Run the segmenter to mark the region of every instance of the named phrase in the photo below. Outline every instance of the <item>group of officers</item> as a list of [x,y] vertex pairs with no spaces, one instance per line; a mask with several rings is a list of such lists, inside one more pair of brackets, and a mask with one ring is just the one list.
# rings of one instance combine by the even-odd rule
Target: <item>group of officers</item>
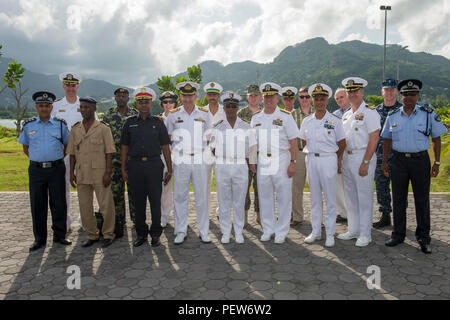
[[[77,94],[82,77],[75,73],[67,72],[60,75],[66,96],[59,100],[50,92],[36,92],[33,96],[38,116],[24,122],[19,141],[30,160],[29,173],[30,199],[35,240],[29,251],[45,247],[47,239],[47,207],[50,202],[54,242],[70,246],[65,234],[70,228],[70,185],[77,188],[81,223],[87,234],[83,247],[93,246],[103,235],[102,246],[107,247],[124,234],[125,220],[125,184],[128,190],[130,217],[137,235],[133,244],[136,248],[147,242],[150,234],[152,247],[160,246],[160,234],[174,215],[175,245],[183,244],[188,230],[188,204],[190,182],[193,186],[199,238],[204,243],[209,243],[210,201],[212,174],[214,170],[217,188],[218,206],[214,211],[219,220],[223,244],[229,243],[233,232],[236,243],[244,243],[243,230],[248,224],[248,212],[250,208],[250,188],[253,183],[256,219],[264,231],[260,240],[284,243],[290,228],[303,222],[303,191],[306,175],[311,193],[311,234],[304,239],[306,244],[322,239],[322,217],[325,225],[325,247],[335,246],[335,222],[348,221],[348,231],[336,237],[342,240],[356,239],[355,246],[364,247],[370,244],[373,213],[373,184],[376,179],[377,197],[383,217],[373,226],[378,228],[390,225],[391,202],[389,184],[392,180],[393,208],[393,232],[385,245],[394,246],[404,242],[406,231],[406,211],[409,180],[413,187],[417,221],[416,237],[423,253],[430,253],[430,178],[439,175],[441,137],[447,130],[431,107],[417,105],[422,84],[419,80],[409,79],[398,83],[391,78],[383,82],[384,103],[375,108],[364,103],[364,89],[368,81],[357,77],[345,78],[334,96],[340,108],[334,113],[327,112],[327,105],[334,92],[327,84],[319,83],[303,88],[283,87],[271,82],[248,86],[247,91],[248,107],[238,110],[242,97],[231,91],[223,92],[222,86],[215,82],[207,83],[203,89],[209,104],[204,107],[196,106],[200,85],[189,80],[176,85],[179,95],[171,91],[162,92],[159,97],[164,113],[152,117],[151,112],[157,94],[149,87],[139,88],[133,93],[137,109],[129,107],[130,92],[125,88],[118,88],[114,93],[117,106],[108,110],[100,122],[96,115],[97,101],[91,97],[78,98]],[[99,225],[94,212],[93,197],[95,192],[103,222]],[[432,138],[435,162],[432,166],[427,152]],[[146,200],[150,201],[151,227],[146,224]],[[297,93],[301,108],[293,110]],[[280,95],[284,108],[278,107]],[[402,103],[396,102],[399,91]],[[327,205],[324,213],[322,197]]]

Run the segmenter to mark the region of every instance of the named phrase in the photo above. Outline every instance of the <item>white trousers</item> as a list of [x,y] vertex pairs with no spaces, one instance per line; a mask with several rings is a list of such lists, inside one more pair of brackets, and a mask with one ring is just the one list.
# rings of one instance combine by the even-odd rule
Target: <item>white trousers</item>
[[337,174],[336,196],[337,207],[338,209],[337,214],[340,214],[342,218],[347,218],[347,208],[345,202],[344,184],[343,179],[343,175],[341,174]]
[[[171,214],[173,210],[173,199],[172,182],[172,178],[167,185],[164,185],[164,182],[162,182],[161,208],[161,224],[167,224],[170,220]],[[164,171],[163,176],[164,178],[165,174],[168,170],[167,171],[167,166],[163,155],[161,155],[161,158],[163,162],[164,166]]]
[[[290,226],[290,222],[292,210],[292,178],[288,178],[287,171],[290,161],[290,152],[282,152],[279,157],[265,158],[258,159],[257,176],[258,190],[260,209],[261,221],[264,233],[284,237],[288,234]],[[278,169],[269,175],[266,170],[267,166],[271,166]],[[275,212],[275,200],[274,191],[276,194],[278,219],[276,219]],[[268,165],[263,164],[266,161],[268,161]]]
[[[243,230],[245,217],[245,201],[248,184],[248,167],[246,163],[242,164],[216,164],[215,168],[217,192],[219,204],[219,221],[222,234],[230,236],[232,227],[233,225],[235,235],[241,235]],[[231,209],[233,209],[233,223],[231,219]]]
[[66,158],[65,156],[64,161],[66,169],[65,176],[66,190],[66,194],[67,214],[67,227],[70,227],[72,220],[71,222],[70,211],[70,193],[71,189],[70,178],[70,155],[66,155]]
[[[207,184],[205,184],[207,195],[207,201],[208,215],[210,211],[211,213],[211,194],[212,178],[214,166],[214,164],[207,164]],[[217,189],[217,180],[216,182],[216,191]]]
[[190,182],[192,182],[194,191],[196,208],[198,229],[200,236],[207,236],[209,231],[209,218],[207,206],[207,197],[208,197],[205,186],[207,182],[207,166],[205,163],[199,164],[187,164],[182,163],[178,164],[173,164],[173,169],[174,173],[173,180],[174,212],[175,234],[180,232],[187,233],[188,219],[188,210],[189,190]]
[[308,183],[310,188],[311,208],[311,214],[312,234],[320,236],[321,234],[321,228],[323,207],[322,194],[323,192],[326,203],[325,220],[326,236],[334,236],[335,232],[336,216],[336,190],[337,168],[337,155],[332,155],[320,157],[317,157],[312,154],[308,154],[306,160]]
[[370,237],[371,235],[372,220],[373,216],[373,185],[376,166],[376,158],[375,154],[370,161],[369,166],[368,175],[362,178],[358,173],[365,153],[364,151],[351,155],[344,153],[342,169],[342,173],[344,181],[344,186],[345,200],[347,208],[348,230],[350,233]]

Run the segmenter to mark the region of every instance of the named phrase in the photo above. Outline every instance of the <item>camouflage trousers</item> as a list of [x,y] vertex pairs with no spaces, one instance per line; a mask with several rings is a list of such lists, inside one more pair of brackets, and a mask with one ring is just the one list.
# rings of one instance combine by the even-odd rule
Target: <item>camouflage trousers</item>
[[[379,211],[382,213],[388,214],[392,212],[391,198],[390,181],[391,183],[390,177],[384,176],[382,169],[382,154],[377,153],[377,161],[375,173],[375,181],[377,200],[379,207]],[[389,172],[391,171],[392,153],[390,153],[388,157],[388,162]]]
[[[116,227],[119,223],[119,227],[123,229],[126,222],[125,219],[126,212],[125,197],[125,183],[123,180],[121,170],[121,166],[120,162],[113,160],[113,163],[111,173],[111,179],[112,181],[111,186],[115,207],[116,223]],[[135,209],[133,201],[130,190],[129,184],[127,182],[128,195],[130,215],[131,221],[135,224]]]
[[[251,205],[250,192],[250,188],[253,183],[254,195],[254,211],[256,212],[260,212],[259,207],[259,199],[258,194],[257,181],[256,174],[253,174],[249,169],[248,185],[246,197],[245,202],[245,211],[249,210]],[[247,162],[248,164],[248,160],[247,158]]]

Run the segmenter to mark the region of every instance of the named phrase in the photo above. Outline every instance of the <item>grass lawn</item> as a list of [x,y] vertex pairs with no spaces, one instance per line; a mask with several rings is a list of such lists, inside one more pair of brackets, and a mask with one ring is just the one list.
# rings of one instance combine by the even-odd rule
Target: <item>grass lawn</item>
[[[2,169],[0,176],[0,191],[28,191],[28,158],[24,155],[21,145],[17,143],[17,138],[13,137],[0,138],[0,166]],[[442,150],[440,174],[437,178],[433,178],[431,182],[431,192],[450,192],[450,146],[444,145]],[[213,176],[212,191],[216,192],[215,180]],[[434,159],[432,148],[429,152],[432,164]],[[305,187],[305,191],[309,192],[309,188],[307,184]],[[193,190],[191,184],[191,192]]]

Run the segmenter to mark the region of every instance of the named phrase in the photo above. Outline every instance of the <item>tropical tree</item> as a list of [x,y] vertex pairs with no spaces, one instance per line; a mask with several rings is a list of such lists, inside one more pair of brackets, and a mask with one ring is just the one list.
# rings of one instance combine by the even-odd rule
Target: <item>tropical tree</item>
[[3,82],[7,84],[7,88],[11,89],[11,96],[14,98],[16,106],[16,115],[15,120],[17,137],[20,134],[22,121],[27,111],[28,107],[28,102],[23,103],[23,96],[27,93],[28,89],[23,89],[21,79],[23,78],[25,70],[22,65],[13,60],[9,65],[4,75]]

